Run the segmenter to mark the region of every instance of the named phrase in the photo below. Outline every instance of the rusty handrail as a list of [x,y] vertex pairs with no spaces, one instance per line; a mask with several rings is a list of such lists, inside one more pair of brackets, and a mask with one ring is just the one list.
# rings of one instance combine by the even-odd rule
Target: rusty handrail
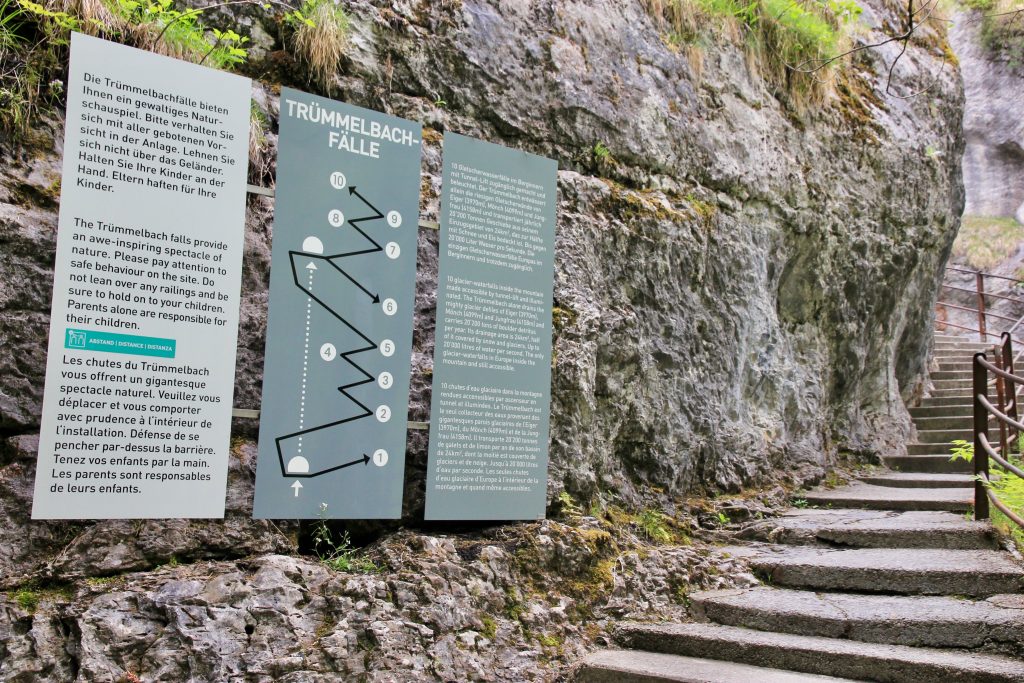
[[[985,352],[974,353],[972,364],[973,426],[974,453],[973,462],[975,478],[974,499],[975,519],[989,519],[991,503],[1010,520],[1024,530],[1024,519],[1008,507],[995,493],[989,474],[989,460],[993,461],[1005,471],[1007,476],[1016,476],[1024,478],[1024,470],[1010,462],[1012,440],[1024,431],[1024,424],[1018,419],[1016,384],[1024,384],[1024,377],[1017,376],[1014,372],[1013,340],[1011,334],[1003,332],[1002,343],[998,346],[997,365],[987,360]],[[988,435],[990,417],[995,417],[1000,425],[1000,448],[993,447]],[[999,407],[994,406],[988,398],[989,373],[995,376]],[[1004,405],[1004,396],[1009,398]]]
[[947,265],[945,270],[954,270],[957,272],[965,272],[970,275],[980,275],[984,278],[997,278],[1000,280],[1008,280],[1013,283],[1019,283],[1024,286],[1024,280],[1018,280],[1015,278],[1010,278],[1006,275],[998,275],[993,272],[986,272],[982,270],[970,270],[966,268],[958,268],[953,265]]

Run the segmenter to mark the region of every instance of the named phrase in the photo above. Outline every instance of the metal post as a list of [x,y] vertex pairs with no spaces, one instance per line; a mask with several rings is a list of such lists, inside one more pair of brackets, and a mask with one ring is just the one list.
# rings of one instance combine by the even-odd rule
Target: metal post
[[[1019,414],[1017,407],[1018,390],[1016,382],[1007,380],[1006,384],[1007,388],[1005,392],[1006,406],[1005,413],[1016,422]],[[1002,369],[1015,376],[1013,350],[1011,333],[1002,333],[1003,342],[1002,351],[1004,360]],[[1003,457],[1007,458],[1018,441],[1019,431],[1015,428],[1009,428],[1010,434],[1010,450],[1006,451]]]
[[976,273],[976,287],[978,302],[978,311],[979,333],[981,341],[985,342],[987,338],[985,304],[984,279],[983,275],[980,271]]
[[982,520],[989,518],[989,503],[986,490],[982,480],[988,477],[988,455],[982,444],[982,434],[987,440],[988,432],[988,412],[979,399],[979,396],[987,399],[987,369],[980,363],[985,357],[985,352],[974,353],[973,362],[972,401],[973,405],[974,454],[973,461],[975,478],[975,498],[974,507],[975,519]]

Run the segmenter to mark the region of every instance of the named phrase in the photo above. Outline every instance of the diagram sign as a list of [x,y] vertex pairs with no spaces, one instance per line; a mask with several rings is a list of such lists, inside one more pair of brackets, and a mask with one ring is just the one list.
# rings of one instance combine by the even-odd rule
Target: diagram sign
[[421,132],[420,124],[285,88],[281,92],[281,114],[268,325],[254,515],[259,518],[397,518],[401,515],[411,351],[419,200]]
[[243,244],[251,81],[247,79],[78,34],[72,36],[60,212],[43,410],[32,518],[223,518],[231,418]]
[[550,393],[551,333],[557,166],[555,161],[453,134],[445,134],[442,181],[440,258],[426,505],[427,520],[510,520],[543,518],[546,494]]

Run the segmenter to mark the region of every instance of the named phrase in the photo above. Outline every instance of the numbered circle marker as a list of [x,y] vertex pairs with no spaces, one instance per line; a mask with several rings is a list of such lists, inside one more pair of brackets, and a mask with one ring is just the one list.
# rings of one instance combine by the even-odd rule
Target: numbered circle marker
[[345,175],[341,171],[336,171],[330,174],[330,184],[336,189],[345,189],[347,182]]
[[374,464],[379,467],[383,467],[387,464],[389,457],[387,451],[383,449],[378,449],[374,451],[372,458]]
[[392,228],[396,228],[400,227],[402,223],[402,219],[401,214],[397,211],[389,211],[386,218],[388,223]]
[[333,344],[329,343],[324,343],[320,348],[320,355],[322,359],[329,362],[333,360],[337,356],[337,352],[336,348]]
[[388,257],[393,260],[399,258],[401,252],[400,247],[397,242],[388,242],[385,248],[385,251]]
[[386,315],[391,316],[396,314],[398,310],[397,303],[394,299],[388,298],[383,301],[381,305],[383,311]]
[[335,209],[328,212],[328,221],[331,226],[335,227],[339,227],[343,225],[345,221],[344,214],[339,210]]
[[377,380],[378,384],[381,388],[386,389],[390,388],[393,384],[394,379],[390,372],[384,372],[380,373]]
[[391,357],[395,352],[396,348],[394,342],[389,339],[385,339],[380,342],[379,347],[380,352],[383,356],[387,357]]
[[391,417],[391,409],[386,405],[381,405],[376,408],[375,415],[378,421],[384,423],[389,421]]

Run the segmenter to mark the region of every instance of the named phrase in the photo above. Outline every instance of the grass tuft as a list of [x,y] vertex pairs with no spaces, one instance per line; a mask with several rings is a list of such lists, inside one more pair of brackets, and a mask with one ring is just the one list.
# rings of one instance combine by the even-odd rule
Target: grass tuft
[[305,0],[300,9],[289,14],[287,20],[296,27],[293,42],[297,56],[309,67],[310,79],[328,92],[332,89],[334,77],[348,42],[349,20],[338,0]]
[[[831,85],[831,66],[814,73],[803,73],[819,66],[842,51],[847,42],[847,29],[861,14],[860,6],[850,0],[646,0],[648,12],[664,24],[666,43],[675,50],[699,46],[707,41],[710,32],[744,43],[749,60],[767,84],[787,93],[795,106],[803,107],[823,99]],[[700,63],[687,50],[691,65]]]
[[970,216],[964,215],[961,226],[953,247],[954,256],[965,261],[969,267],[981,270],[989,270],[1001,264],[1009,255],[1013,254],[1024,241],[1024,227],[1013,218],[1000,217]]

